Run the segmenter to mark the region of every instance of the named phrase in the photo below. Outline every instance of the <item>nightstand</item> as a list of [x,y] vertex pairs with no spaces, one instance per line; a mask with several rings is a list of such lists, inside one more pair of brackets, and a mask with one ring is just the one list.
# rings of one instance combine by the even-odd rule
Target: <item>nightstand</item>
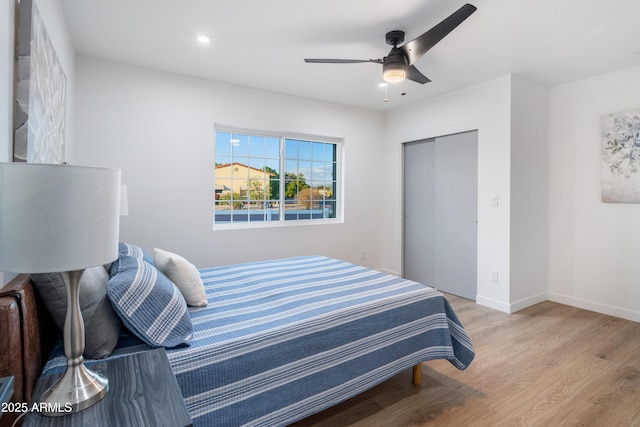
[[[94,405],[82,411],[72,414],[55,417],[50,417],[35,413],[27,413],[23,426],[116,426],[120,427],[163,426],[172,427],[192,425],[183,397],[169,363],[164,349],[159,348],[101,362],[91,363],[86,366],[109,379],[109,391],[103,399]],[[37,402],[42,393],[57,379],[59,375],[40,376],[33,394],[33,402]]]

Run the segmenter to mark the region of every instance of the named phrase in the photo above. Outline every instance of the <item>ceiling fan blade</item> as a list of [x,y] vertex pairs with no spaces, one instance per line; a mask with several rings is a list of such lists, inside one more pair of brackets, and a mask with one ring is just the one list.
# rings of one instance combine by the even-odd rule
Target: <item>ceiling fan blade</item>
[[418,83],[423,84],[430,82],[431,82],[431,80],[420,72],[415,66],[412,65],[406,69],[406,79],[408,79]]
[[380,59],[357,60],[353,59],[310,59],[306,58],[303,60],[307,63],[338,63],[342,64],[355,63],[367,63],[369,62],[382,64],[384,62]]
[[400,47],[407,57],[410,65],[414,63],[448,34],[478,9],[470,4],[466,4],[435,26],[420,36]]

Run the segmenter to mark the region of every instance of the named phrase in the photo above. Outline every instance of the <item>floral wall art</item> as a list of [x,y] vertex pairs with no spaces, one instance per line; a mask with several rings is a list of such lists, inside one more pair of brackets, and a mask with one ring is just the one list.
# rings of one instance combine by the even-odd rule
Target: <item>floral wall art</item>
[[18,55],[18,65],[16,97],[14,149],[14,161],[24,161],[38,163],[64,163],[66,114],[66,77],[38,10],[32,0],[21,0],[19,8]]
[[640,203],[640,109],[636,109],[603,115],[602,120],[602,202]]

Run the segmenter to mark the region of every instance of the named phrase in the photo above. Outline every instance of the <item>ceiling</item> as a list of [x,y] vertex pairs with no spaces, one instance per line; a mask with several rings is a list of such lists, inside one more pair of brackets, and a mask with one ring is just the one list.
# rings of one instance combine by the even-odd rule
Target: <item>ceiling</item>
[[[398,29],[406,32],[406,42],[420,35],[466,3],[456,0],[319,0],[60,0],[76,53],[80,54],[289,95],[384,111],[413,103],[483,81],[513,73],[538,84],[549,87],[633,66],[640,65],[640,0],[470,0],[479,9],[415,63],[416,67],[433,81],[424,85],[409,81],[389,85],[386,89],[378,86],[382,79],[382,67],[378,64],[306,64],[302,58],[383,58],[391,49],[385,42],[385,32]],[[201,34],[209,36],[212,42],[206,46],[199,45],[194,39]]]

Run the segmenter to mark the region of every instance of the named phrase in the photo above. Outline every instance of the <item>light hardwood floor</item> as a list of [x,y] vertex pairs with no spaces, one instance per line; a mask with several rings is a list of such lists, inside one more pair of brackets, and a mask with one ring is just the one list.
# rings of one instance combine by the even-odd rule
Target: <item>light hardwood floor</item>
[[640,323],[620,319],[547,301],[510,315],[490,309],[451,295],[447,296],[474,343],[476,358],[465,371],[459,371],[447,361],[431,361],[423,363],[422,386],[412,386],[410,369],[356,397],[295,424],[296,427],[385,426],[391,427],[408,426],[595,426],[599,427],[640,426]]

